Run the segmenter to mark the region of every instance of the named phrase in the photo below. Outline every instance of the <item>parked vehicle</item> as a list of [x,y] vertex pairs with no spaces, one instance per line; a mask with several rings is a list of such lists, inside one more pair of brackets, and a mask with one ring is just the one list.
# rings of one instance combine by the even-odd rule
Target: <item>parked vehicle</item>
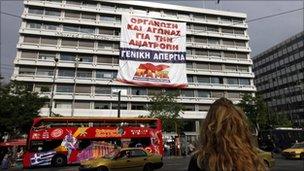
[[103,157],[101,157],[81,162],[81,166],[79,168],[80,171],[88,171],[92,170],[105,171],[113,171],[111,170],[120,171],[124,171],[128,170],[137,171],[149,171],[161,168],[163,166],[162,157],[161,155],[150,153],[146,151],[141,148],[124,148],[126,149],[117,150]]
[[304,159],[304,140],[303,142],[297,143],[296,143],[290,148],[286,148],[288,149],[283,150],[282,155],[288,159]]

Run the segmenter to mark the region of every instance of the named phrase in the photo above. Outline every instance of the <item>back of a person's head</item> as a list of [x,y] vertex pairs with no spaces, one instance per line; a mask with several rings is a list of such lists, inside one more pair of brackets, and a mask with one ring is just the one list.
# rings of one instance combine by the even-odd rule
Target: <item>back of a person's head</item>
[[200,143],[201,146],[197,153],[198,157],[198,167],[207,167],[211,171],[251,171],[255,170],[262,171],[266,169],[262,161],[257,154],[257,151],[254,146],[252,142],[252,138],[245,114],[242,110],[235,106],[233,104],[231,101],[225,98],[220,98],[211,105],[205,120],[204,121],[202,126]]

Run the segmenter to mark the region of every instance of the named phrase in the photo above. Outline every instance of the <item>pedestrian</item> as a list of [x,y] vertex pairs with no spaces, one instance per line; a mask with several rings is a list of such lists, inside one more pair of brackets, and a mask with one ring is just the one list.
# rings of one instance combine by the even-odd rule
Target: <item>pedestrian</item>
[[237,107],[229,100],[225,98],[220,98],[212,104],[204,121],[202,127],[200,137],[200,145],[192,157],[188,167],[188,171],[206,171],[204,170],[213,171],[265,171],[266,169],[262,159],[258,156],[256,148],[253,144],[252,139],[252,135],[249,128],[246,117],[243,111]]
[[5,171],[9,169],[10,162],[9,161],[8,154],[6,154],[3,159],[1,163],[1,170]]

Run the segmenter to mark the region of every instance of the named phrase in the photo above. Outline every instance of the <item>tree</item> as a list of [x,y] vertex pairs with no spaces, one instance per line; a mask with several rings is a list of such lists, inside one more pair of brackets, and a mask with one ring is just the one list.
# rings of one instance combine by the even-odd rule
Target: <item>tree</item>
[[179,103],[176,101],[177,95],[175,94],[169,93],[165,93],[167,94],[157,94],[151,97],[150,104],[148,109],[150,113],[149,117],[157,118],[161,119],[163,127],[163,130],[169,132],[175,131],[175,132],[179,133],[181,126],[180,113],[182,112],[183,106]]
[[47,100],[47,98],[39,97],[37,93],[31,91],[23,84],[19,82],[11,82],[10,84],[0,87],[0,128],[1,126],[0,133],[1,136],[6,132],[14,136],[18,136],[22,135],[27,132],[30,128],[32,123],[32,119],[38,116],[40,110]]
[[238,105],[239,106],[241,107],[247,116],[250,124],[252,126],[258,130],[265,129],[267,129],[271,127],[289,127],[293,125],[287,116],[283,114],[273,113],[268,109],[268,107],[263,99],[258,95],[254,97],[250,94],[245,94],[242,99]]

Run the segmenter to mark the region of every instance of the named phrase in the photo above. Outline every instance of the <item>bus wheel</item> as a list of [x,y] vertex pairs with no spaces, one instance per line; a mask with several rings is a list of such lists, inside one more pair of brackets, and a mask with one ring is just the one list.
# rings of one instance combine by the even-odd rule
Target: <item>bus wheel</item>
[[304,153],[301,153],[300,155],[300,159],[304,159]]
[[153,171],[152,165],[148,163],[148,164],[145,165],[143,171]]
[[58,154],[56,155],[52,158],[51,165],[55,167],[61,167],[66,165],[67,163],[67,161],[66,156],[61,154]]
[[97,171],[108,171],[107,167],[103,166],[101,166],[97,168]]

